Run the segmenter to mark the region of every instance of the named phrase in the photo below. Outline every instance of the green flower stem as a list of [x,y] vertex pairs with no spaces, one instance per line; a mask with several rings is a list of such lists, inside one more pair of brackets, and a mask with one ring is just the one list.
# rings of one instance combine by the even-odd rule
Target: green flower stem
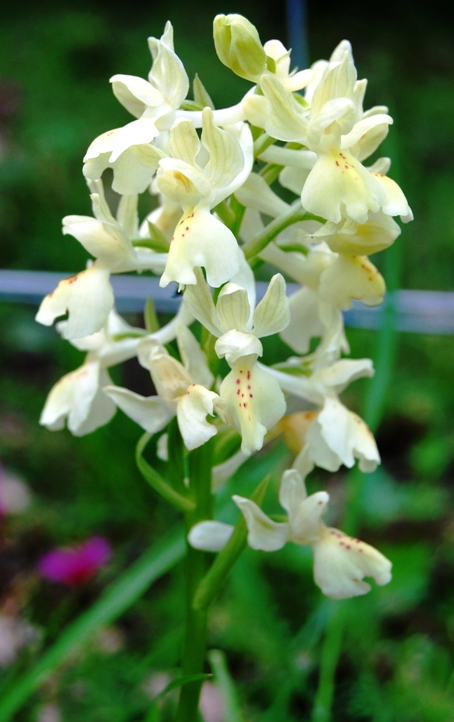
[[263,177],[269,186],[277,179],[281,171],[283,170],[284,166],[276,164],[270,163],[264,166],[259,172],[259,175]]
[[259,233],[250,241],[243,246],[244,253],[247,260],[253,259],[257,255],[286,228],[298,222],[306,220],[316,220],[325,224],[326,220],[307,212],[303,209],[299,200],[296,200],[285,212],[281,214],[268,224],[264,230]]
[[[207,570],[210,563],[210,557],[204,552],[194,549],[186,542],[185,574],[186,578],[186,612],[184,645],[182,661],[182,677],[203,673],[206,653],[207,635],[207,610],[195,609],[193,604],[196,591]],[[186,513],[185,518],[187,533],[195,523],[211,518],[212,495],[211,490],[211,475],[213,442],[209,441],[201,447],[189,453],[189,487],[195,498],[195,510]],[[176,722],[196,722],[198,713],[198,705],[202,681],[196,681],[188,684],[181,688]]]
[[218,205],[214,207],[213,212],[217,214],[224,224],[232,231],[235,221],[235,217],[234,213],[224,199]]
[[[247,544],[247,536],[248,532],[245,520],[241,513],[235,525],[233,533],[224,549],[219,553],[211,567],[200,583],[194,596],[193,605],[195,609],[206,610],[218,594],[224,583],[230,571]],[[251,498],[260,506],[263,500],[270,477],[268,476],[260,483]]]
[[254,143],[254,157],[256,158],[268,148],[276,142],[276,139],[270,136],[265,132],[260,135],[260,136]]
[[240,231],[241,226],[244,216],[246,209],[246,207],[239,202],[235,195],[232,195],[230,201],[230,208],[234,214],[235,218],[234,222],[231,229],[234,235],[238,238]]

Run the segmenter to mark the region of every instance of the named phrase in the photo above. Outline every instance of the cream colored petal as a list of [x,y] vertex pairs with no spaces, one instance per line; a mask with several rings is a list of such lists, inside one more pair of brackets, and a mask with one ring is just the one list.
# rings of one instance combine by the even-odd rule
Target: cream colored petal
[[405,196],[399,185],[393,180],[385,175],[379,173],[375,173],[374,176],[379,182],[385,190],[386,196],[382,206],[384,213],[391,216],[399,215],[404,223],[406,223],[413,220],[413,214]]
[[175,414],[175,411],[165,403],[158,396],[146,397],[141,396],[127,389],[116,386],[106,386],[103,390],[106,395],[128,416],[146,431],[153,434],[163,429]]
[[64,235],[69,234],[78,240],[88,252],[96,258],[101,259],[110,265],[115,265],[122,262],[125,255],[129,254],[129,248],[121,234],[114,231],[117,229],[106,227],[99,221],[90,217],[73,215],[64,217],[62,231]]
[[282,274],[275,274],[271,279],[264,297],[257,306],[254,313],[254,333],[260,338],[280,332],[287,327],[290,321],[290,317],[289,300],[286,294],[286,284]]
[[215,314],[213,319],[216,325],[225,332],[234,329],[248,334],[248,323],[250,315],[250,309],[247,291],[244,289],[230,282],[225,285],[221,290],[218,297]]
[[286,523],[277,523],[272,520],[251,500],[235,495],[231,497],[239,508],[245,518],[248,529],[248,545],[253,549],[271,552],[283,548],[289,539],[289,525]]
[[[342,464],[342,460],[336,451],[331,448],[331,439],[326,440],[322,432],[322,428],[316,418],[310,425],[306,434],[305,440],[308,450],[307,454],[313,464],[328,471],[333,472],[337,472]],[[337,437],[341,436],[345,438],[344,428],[343,427],[338,432]]]
[[350,220],[343,220],[339,225],[329,222],[315,234],[317,237],[325,239],[332,251],[350,255],[367,256],[385,249],[391,245],[401,232],[399,225],[390,217],[381,211],[376,214],[371,214],[365,224],[358,224]]
[[311,105],[312,113],[315,115],[320,113],[325,105],[331,100],[341,98],[353,99],[354,95],[354,91],[357,75],[352,56],[351,47],[347,40],[344,45],[340,44],[336,50],[336,57],[331,56],[331,62],[325,67],[323,76],[312,97]]
[[183,64],[179,58],[175,53],[173,47],[173,29],[171,23],[167,21],[165,31],[160,40],[153,37],[148,38],[149,47],[153,58],[153,65],[148,77],[150,82],[159,90],[166,99],[172,108],[178,108],[186,97],[189,89],[189,81]]
[[200,141],[193,123],[188,120],[181,119],[175,122],[171,129],[168,147],[170,152],[174,158],[177,158],[191,165],[196,166],[196,158],[200,148]]
[[143,114],[147,107],[151,107],[155,108],[165,104],[165,99],[161,93],[147,81],[139,77],[121,74],[116,74],[110,80],[114,94],[121,104],[133,115],[138,118]]
[[172,158],[163,158],[159,163],[159,167],[156,178],[156,184],[160,192],[172,201],[179,204],[184,210],[190,207],[195,207],[203,198],[208,206],[213,196],[213,189],[205,174],[199,169],[181,160]]
[[206,282],[202,272],[200,268],[194,268],[194,274],[196,279],[196,283],[186,287],[184,294],[184,303],[189,310],[197,320],[215,336],[221,335],[222,331],[214,324],[215,308],[210,288]]
[[194,272],[194,267],[205,268],[208,284],[213,287],[218,287],[232,278],[238,272],[240,263],[238,245],[234,235],[226,226],[209,213],[208,209],[200,207],[183,216],[175,231],[174,237],[171,242],[166,267],[159,284],[165,288],[172,280],[183,285],[196,283],[197,279]]
[[369,212],[378,212],[385,198],[385,193],[383,188],[374,176],[366,169],[348,152],[334,150],[330,153],[321,153],[314,167],[309,174],[302,192],[301,201],[304,208],[313,213],[335,223],[339,223],[342,217],[347,217],[359,223],[367,222]]
[[334,599],[343,599],[365,594],[371,589],[370,585],[363,581],[364,577],[371,577],[381,586],[391,582],[391,562],[373,547],[357,539],[351,538],[339,530],[325,527],[322,532],[318,541],[313,544],[314,558],[314,575],[315,581],[325,595]]
[[319,337],[323,335],[325,328],[320,318],[319,311],[319,305],[320,301],[317,293],[310,288],[304,287],[292,295],[289,300],[289,305],[291,317],[289,325],[281,331],[280,335],[283,341],[289,345],[293,350],[300,354],[305,354],[309,351],[311,339],[315,337]]
[[318,382],[322,384],[328,389],[333,390],[337,393],[341,393],[348,384],[357,379],[363,377],[371,377],[375,374],[371,359],[363,358],[365,359],[342,359],[317,372],[314,375]]
[[40,424],[51,430],[58,430],[63,428],[67,419],[68,429],[76,436],[84,435],[109,422],[115,412],[115,405],[101,392],[100,385],[110,381],[107,372],[101,370],[99,362],[95,361],[86,363],[79,368],[61,378],[51,390],[48,396],[40,418]]
[[154,167],[157,167],[159,159],[163,157],[164,153],[150,144],[159,134],[153,119],[147,118],[141,118],[127,124],[115,132],[115,143],[112,149],[112,154],[109,160],[113,165],[120,155],[133,146],[149,145],[149,159],[154,158]]
[[313,470],[314,466],[310,452],[310,447],[305,443],[301,450],[294,460],[292,465],[295,470],[299,472],[303,479]]
[[357,299],[370,306],[378,305],[382,302],[386,289],[384,279],[376,268],[366,256],[349,256],[340,254],[336,260],[321,276],[319,290],[320,297],[337,308],[345,310],[351,308],[352,299]]
[[208,366],[206,356],[195,337],[185,324],[178,323],[176,327],[176,336],[182,362],[189,374],[196,383],[209,388],[212,385],[214,378]]
[[260,85],[272,108],[271,113],[265,125],[266,132],[274,138],[285,141],[293,141],[304,142],[306,136],[308,124],[306,113],[292,96],[274,76],[266,75],[261,78]]
[[235,193],[236,198],[245,206],[259,211],[273,217],[285,212],[288,210],[289,206],[271,190],[269,186],[263,178],[256,173],[251,173],[245,182]]
[[[310,444],[313,440],[312,433],[319,427],[322,438],[328,446],[344,465],[350,468],[355,464],[355,458],[361,459],[363,469],[370,471],[374,470],[380,461],[380,459],[374,437],[362,419],[351,412],[336,399],[332,398],[326,398],[324,407],[309,429],[305,440]],[[312,452],[315,463],[323,468],[328,468],[319,462],[324,461],[314,454],[315,447],[313,445]],[[328,470],[338,470],[329,468]]]
[[267,98],[262,95],[257,95],[253,93],[254,88],[245,95],[242,104],[245,118],[254,126],[264,129],[271,111],[271,105]]
[[361,161],[368,157],[373,153],[388,134],[389,125],[393,123],[393,119],[389,115],[379,113],[362,119],[356,123],[350,132],[342,137],[341,146],[342,149],[350,149],[353,154]]
[[186,447],[190,450],[197,448],[205,443],[217,433],[216,427],[205,419],[207,415],[214,415],[213,401],[218,398],[217,394],[208,390],[202,386],[197,384],[191,384],[183,395],[178,398],[177,405],[177,416],[179,428]]
[[217,521],[211,520],[207,520],[199,523],[192,527],[188,534],[188,539],[189,543],[192,547],[203,551],[216,552],[221,551],[225,546],[229,540],[234,530],[234,526]]
[[103,327],[114,304],[114,297],[110,281],[109,269],[101,268],[95,264],[86,270],[70,278],[62,280],[53,292],[45,297],[40,306],[35,319],[40,323],[49,326],[59,317],[68,313],[68,319],[60,323],[60,331],[64,339],[80,338],[90,335],[98,331]]
[[286,511],[288,513],[292,513],[293,510],[297,510],[302,503],[307,499],[307,493],[304,480],[296,469],[289,469],[283,472],[279,493],[279,501],[281,505]]
[[[249,155],[252,156],[252,138],[250,138],[250,132],[246,125],[242,125],[243,137],[243,149],[233,134],[216,126],[213,117],[213,111],[209,108],[204,108],[202,115],[203,119],[202,142],[209,153],[209,160],[205,166],[204,170],[213,188],[218,190],[214,204],[218,203],[237,188],[246,179],[241,175],[246,163],[250,171],[252,157],[246,159],[244,151],[247,145],[249,149]],[[251,142],[247,143],[249,137]]]
[[242,437],[242,449],[244,453],[249,454],[262,448],[264,437],[267,431],[275,425],[285,412],[286,406],[284,397],[278,383],[270,374],[258,367],[255,361],[256,355],[241,357],[234,365],[233,369],[223,381],[220,388],[220,395],[226,404],[224,410],[219,410],[220,414],[224,414],[225,420],[237,429]]
[[261,343],[255,335],[251,333],[245,333],[232,329],[219,337],[215,344],[215,350],[219,358],[225,358],[231,366],[242,357],[247,356],[252,354],[258,356],[263,355],[263,348]]
[[292,508],[289,517],[291,540],[296,543],[302,545],[310,544],[318,539],[322,523],[321,518],[325,513],[328,505],[329,499],[328,493],[324,491],[320,491],[311,495],[298,506]]
[[149,363],[150,371],[154,385],[159,396],[167,403],[172,403],[185,393],[189,385],[192,384],[193,380],[183,365],[174,358],[167,354],[155,353],[151,353],[149,357]]
[[351,128],[354,122],[356,113],[355,105],[350,99],[343,97],[339,97],[327,101],[320,110],[312,116],[307,132],[308,144],[311,149],[317,150],[317,146],[323,142],[322,135],[325,131],[329,133],[332,129],[329,127],[336,123],[336,132],[347,133]]

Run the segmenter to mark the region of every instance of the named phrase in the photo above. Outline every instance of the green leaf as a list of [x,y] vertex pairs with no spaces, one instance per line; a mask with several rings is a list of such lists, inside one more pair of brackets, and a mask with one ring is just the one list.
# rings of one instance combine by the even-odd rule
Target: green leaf
[[176,491],[168,484],[164,480],[143,457],[143,452],[151,437],[147,432],[140,439],[136,448],[136,463],[140,471],[146,480],[155,490],[160,495],[175,507],[184,512],[192,511],[196,508],[193,500],[184,496]]
[[152,704],[154,704],[159,700],[166,696],[170,692],[175,689],[179,688],[189,683],[199,681],[203,681],[212,678],[213,674],[201,673],[197,673],[199,674],[186,675],[178,678],[169,683],[152,701]]
[[193,88],[194,100],[201,108],[208,107],[214,110],[215,106],[210,96],[206,90],[204,86],[197,73],[196,72],[193,84]]
[[149,220],[147,221],[150,238],[140,238],[132,241],[132,245],[135,247],[145,247],[161,253],[167,253],[169,250],[169,243],[165,236],[155,224]]
[[185,546],[182,527],[178,526],[161,541],[148,550],[105,590],[97,602],[65,629],[55,644],[45,651],[35,665],[0,695],[0,722],[8,722],[35,690],[45,683],[54,670],[72,654],[100,628],[111,623],[139,599],[152,583],[162,576],[184,556]]
[[146,302],[144,310],[144,320],[145,328],[148,333],[153,333],[159,330],[160,326],[155,310],[154,302],[152,297],[149,297]]

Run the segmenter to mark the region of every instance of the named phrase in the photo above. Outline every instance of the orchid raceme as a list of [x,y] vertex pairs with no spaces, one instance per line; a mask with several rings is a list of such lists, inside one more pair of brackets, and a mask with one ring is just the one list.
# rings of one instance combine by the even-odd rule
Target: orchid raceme
[[[83,172],[89,187],[94,216],[65,216],[62,233],[72,235],[91,256],[85,269],[61,282],[41,303],[36,319],[47,326],[57,320],[58,333],[87,355],[82,365],[62,378],[50,391],[39,422],[53,431],[67,426],[74,435],[87,434],[109,421],[118,407],[145,431],[136,449],[137,468],[161,497],[185,513],[189,531],[188,576],[187,626],[182,676],[186,680],[202,673],[206,634],[205,611],[247,540],[252,549],[274,551],[289,542],[313,548],[315,581],[326,596],[339,599],[365,594],[370,588],[364,577],[373,577],[379,586],[390,582],[391,563],[372,547],[324,524],[329,497],[324,490],[307,495],[304,480],[315,466],[334,473],[357,464],[362,472],[374,472],[381,458],[368,424],[341,402],[340,395],[352,380],[374,375],[371,359],[352,359],[342,315],[356,300],[373,307],[383,301],[386,282],[368,256],[389,249],[402,232],[394,217],[409,222],[413,215],[402,189],[388,174],[392,162],[384,156],[370,162],[393,123],[385,105],[364,110],[366,80],[358,80],[350,43],[342,40],[328,60],[317,61],[311,68],[293,69],[291,53],[277,38],[262,43],[256,28],[239,14],[216,16],[214,24],[215,48],[221,63],[251,84],[235,105],[215,108],[208,91],[196,75],[191,98],[188,74],[174,49],[172,24],[167,23],[161,38],[148,38],[153,64],[147,79],[118,73],[111,78],[113,93],[135,119],[96,138],[85,153]],[[144,311],[144,328],[117,315],[110,276],[121,273],[154,274],[162,289],[173,283],[181,298],[179,313],[162,321],[149,300]],[[268,453],[268,444],[280,445],[282,433],[295,461],[282,477],[279,499],[287,520],[271,518],[261,510],[266,481],[249,500],[237,485],[236,471]],[[143,366],[149,373],[149,396],[113,383],[107,370],[126,361]],[[235,528],[211,519],[212,495],[227,481],[234,486],[233,500],[242,512]],[[182,685],[177,721],[196,722],[197,696],[193,682]],[[257,304],[256,273],[269,285]],[[220,551],[214,565],[193,549]],[[287,281],[297,285],[289,298]]]

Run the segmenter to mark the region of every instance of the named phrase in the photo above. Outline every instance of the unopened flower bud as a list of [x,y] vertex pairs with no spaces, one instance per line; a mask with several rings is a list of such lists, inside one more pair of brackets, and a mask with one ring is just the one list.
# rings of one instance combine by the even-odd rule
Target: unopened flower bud
[[221,62],[242,78],[255,81],[266,71],[266,54],[261,43],[257,30],[247,19],[238,14],[216,15],[213,29],[216,52]]

